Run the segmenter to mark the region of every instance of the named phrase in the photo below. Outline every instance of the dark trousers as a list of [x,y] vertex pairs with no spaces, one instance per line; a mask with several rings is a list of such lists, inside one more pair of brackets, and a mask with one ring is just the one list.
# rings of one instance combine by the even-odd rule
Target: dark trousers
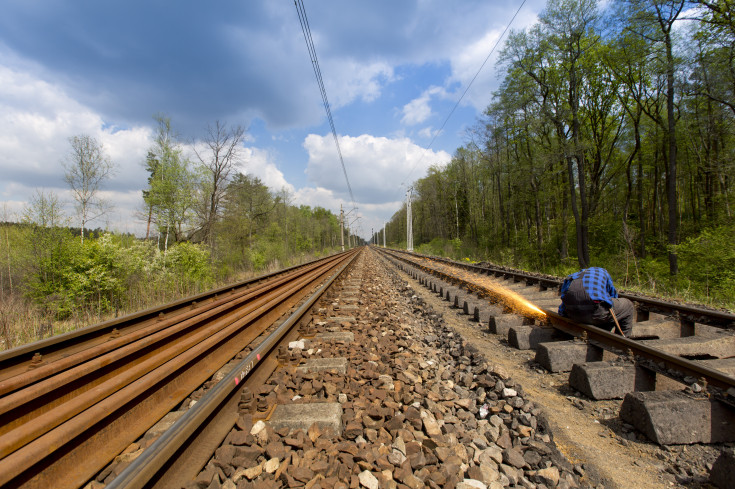
[[[610,331],[613,330],[618,333],[616,326],[608,305],[604,303],[592,301],[583,284],[583,280],[579,278],[572,281],[562,300],[566,316],[576,322],[595,325]],[[630,336],[635,310],[634,305],[630,300],[623,298],[613,298],[613,310],[620,326],[626,336]]]
[[[603,303],[592,303],[584,305],[565,305],[565,310],[567,317],[577,322],[598,326],[607,330],[613,330],[618,333],[614,320],[607,305]],[[633,303],[629,300],[625,298],[614,298],[612,308],[620,326],[626,336],[630,336],[635,312]]]

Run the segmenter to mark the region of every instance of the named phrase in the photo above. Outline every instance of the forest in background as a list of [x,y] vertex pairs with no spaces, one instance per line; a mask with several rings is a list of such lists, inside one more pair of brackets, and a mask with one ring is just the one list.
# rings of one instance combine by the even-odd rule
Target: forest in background
[[[446,167],[434,167],[412,186],[413,243],[417,252],[479,260],[562,276],[588,266],[605,266],[621,287],[735,309],[735,232],[733,182],[735,175],[735,4],[729,1],[627,0],[606,3],[602,10],[594,0],[550,0],[535,26],[510,34],[499,57],[502,82],[483,115]],[[388,245],[406,247],[406,205],[387,224]]]
[[[732,182],[735,175],[735,4],[730,0],[621,0],[598,6],[594,0],[551,0],[533,27],[510,34],[500,56],[502,83],[482,116],[447,166],[433,168],[413,185],[413,238],[417,252],[484,261],[562,276],[587,265],[607,267],[620,287],[735,308],[735,257]],[[146,223],[145,238],[87,229],[113,206],[98,196],[106,180],[114,176],[115,166],[95,139],[85,135],[70,137],[71,150],[64,161],[66,180],[76,202],[74,215],[66,215],[57,195],[39,190],[21,216],[2,216],[0,226],[0,342],[4,348],[202,291],[223,283],[304,261],[339,249],[339,218],[323,208],[295,207],[287,192],[270,190],[259,180],[239,171],[244,128],[215,122],[186,154],[167,116],[158,115],[156,139],[143,163],[150,177],[141,197],[140,220]],[[406,205],[386,225],[389,246],[406,247]]]
[[87,229],[88,223],[110,211],[113,203],[103,201],[98,194],[106,179],[114,177],[115,168],[100,143],[86,134],[70,138],[70,151],[64,161],[66,180],[75,199],[75,215],[65,215],[63,204],[56,194],[38,189],[20,217],[11,221],[6,214],[0,226],[0,343],[4,349],[205,291],[223,283],[231,283],[339,251],[341,244],[339,218],[325,208],[293,205],[287,191],[272,191],[257,178],[240,172],[240,149],[245,130],[217,122],[210,126],[191,159],[185,156],[182,143],[176,139],[169,118],[156,115],[157,136],[144,164],[149,174],[148,185],[143,189],[140,216],[147,229],[145,237]]

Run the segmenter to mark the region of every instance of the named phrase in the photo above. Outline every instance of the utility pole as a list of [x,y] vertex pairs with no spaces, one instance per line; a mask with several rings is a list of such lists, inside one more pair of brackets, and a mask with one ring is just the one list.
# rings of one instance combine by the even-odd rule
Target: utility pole
[[340,228],[341,246],[341,250],[344,251],[345,250],[344,243],[344,214],[342,204],[340,206]]
[[371,243],[369,244],[375,245],[376,243],[376,236],[372,227],[371,230]]
[[407,201],[406,205],[407,211],[407,251],[413,251],[412,221],[411,195],[412,191],[412,187],[409,187],[407,191],[406,197]]
[[386,248],[386,241],[387,227],[387,223],[384,222],[383,235],[383,248]]

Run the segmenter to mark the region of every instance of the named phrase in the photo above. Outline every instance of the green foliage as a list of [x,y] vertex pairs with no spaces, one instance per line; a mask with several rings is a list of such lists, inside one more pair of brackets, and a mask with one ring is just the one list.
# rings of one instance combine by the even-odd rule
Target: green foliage
[[169,118],[162,116],[157,116],[158,130],[154,147],[149,150],[145,165],[149,173],[148,188],[143,191],[143,197],[148,209],[150,219],[158,225],[159,232],[166,237],[164,246],[168,246],[169,236],[172,232],[176,241],[184,239],[185,227],[190,219],[196,191],[197,176],[191,168],[189,160],[183,157],[181,147],[174,138]]
[[[732,305],[732,245],[725,237],[731,234],[735,171],[735,73],[732,69],[735,30],[713,1],[703,22],[691,22],[691,32],[675,28],[677,36],[669,36],[668,25],[676,20],[681,2],[655,2],[648,0],[600,3],[590,0],[551,0],[534,27],[509,35],[500,57],[503,81],[465,147],[458,148],[447,166],[430,168],[426,175],[413,184],[412,218],[414,248],[425,253],[461,258],[468,256],[510,266],[565,275],[584,266],[603,266],[625,287],[644,289],[706,302],[722,300]],[[406,209],[404,205],[388,223],[388,243],[399,243],[406,239]]]
[[732,301],[735,294],[735,245],[732,240],[735,235],[735,225],[730,224],[704,230],[698,235],[690,238],[681,243],[677,248],[681,261],[682,276],[697,287],[703,293],[719,301]]
[[[130,295],[151,292],[153,288],[168,288],[171,292],[201,290],[213,284],[208,248],[190,243],[177,243],[164,253],[156,248],[154,243],[138,241],[125,245],[120,237],[105,233],[98,239],[87,239],[82,245],[67,230],[53,229],[40,234],[37,228],[31,236],[45,244],[43,253],[38,250],[33,256],[35,268],[26,284],[26,292],[31,299],[45,309],[46,313],[58,319],[64,319],[87,309],[94,311],[98,316],[124,307],[131,299]],[[52,244],[47,238],[53,234]]]
[[212,281],[212,271],[210,265],[210,260],[209,249],[203,245],[194,244],[187,242],[181,242],[172,247],[165,253],[160,253],[157,255],[156,265],[161,272],[167,272],[173,274],[180,284],[189,287],[196,285],[209,286]]

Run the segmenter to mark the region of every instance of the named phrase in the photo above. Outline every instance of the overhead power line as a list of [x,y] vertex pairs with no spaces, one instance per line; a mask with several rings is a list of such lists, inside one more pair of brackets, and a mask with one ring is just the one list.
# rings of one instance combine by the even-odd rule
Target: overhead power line
[[487,56],[471,80],[458,100],[445,119],[440,128],[433,136],[429,144],[424,150],[421,157],[415,165],[411,169],[401,185],[403,185],[407,182],[410,175],[423,160],[426,154],[433,144],[438,136],[443,130],[449,120],[486,64],[492,55],[510,27],[527,0],[523,0],[521,4],[511,19],[506,26],[504,30],[495,43]]
[[353,208],[355,208],[355,200],[348,177],[339,142],[325,88],[316,53],[304,5],[302,0],[294,0],[303,33],[314,71],[323,101],[324,106],[331,129],[346,182]]

